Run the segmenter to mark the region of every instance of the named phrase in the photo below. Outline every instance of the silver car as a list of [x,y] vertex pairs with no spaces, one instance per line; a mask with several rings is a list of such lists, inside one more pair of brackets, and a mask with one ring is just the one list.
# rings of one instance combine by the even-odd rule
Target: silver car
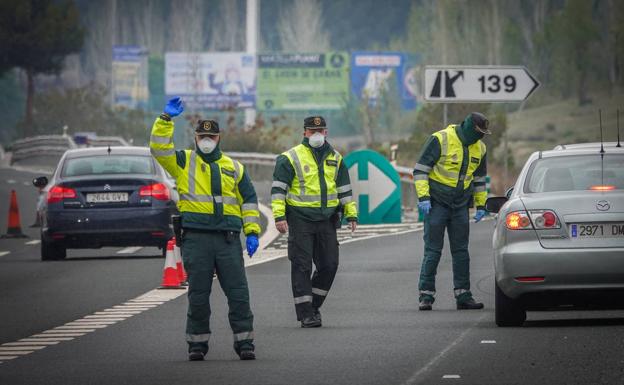
[[514,187],[503,197],[489,198],[486,204],[488,211],[498,213],[493,236],[495,271],[495,318],[498,326],[520,326],[526,321],[526,310],[548,310],[566,308],[624,308],[624,147],[605,146],[604,155],[600,153],[600,145],[589,144],[584,146],[558,146],[554,150],[533,153],[524,166]]

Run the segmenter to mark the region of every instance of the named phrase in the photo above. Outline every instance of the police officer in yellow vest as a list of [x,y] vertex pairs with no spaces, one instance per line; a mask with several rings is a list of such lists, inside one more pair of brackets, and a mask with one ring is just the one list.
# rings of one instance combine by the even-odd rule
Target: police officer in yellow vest
[[[327,129],[325,118],[318,116],[314,116],[304,119],[304,137],[302,143],[278,156],[274,172],[271,192],[273,213],[277,229],[282,233],[288,232],[288,256],[291,263],[291,281],[297,318],[305,328],[321,326],[321,316],[319,310],[329,292],[337,271],[339,251],[336,230],[340,222],[340,216],[344,215],[352,231],[356,229],[357,217],[357,208],[353,201],[348,171],[340,154],[326,141]],[[317,270],[312,274],[312,262]]]
[[480,221],[485,215],[487,161],[485,144],[481,140],[485,134],[490,134],[489,122],[483,114],[473,112],[459,125],[450,125],[445,129],[434,133],[426,142],[413,173],[419,202],[418,207],[424,215],[424,256],[421,269],[419,287],[419,310],[431,310],[436,291],[435,278],[443,246],[445,228],[448,232],[453,262],[453,280],[457,309],[481,309],[484,305],[475,301],[470,290],[469,261],[468,245],[469,241],[469,218],[468,209],[473,203],[476,207],[475,221]]
[[211,310],[209,300],[215,270],[219,282],[228,300],[230,325],[234,334],[234,349],[242,361],[255,359],[253,339],[253,316],[249,303],[249,292],[245,271],[239,234],[242,228],[246,236],[249,257],[257,250],[260,218],[255,190],[243,165],[222,153],[219,148],[220,133],[218,122],[211,120],[201,120],[195,131],[196,150],[175,150],[173,140],[174,123],[170,120],[184,111],[180,98],[172,98],[167,104],[163,113],[154,123],[150,139],[151,154],[176,180],[179,197],[178,207],[181,214],[183,231],[182,255],[189,282],[186,336],[190,361],[202,361],[208,350],[208,342],[211,334],[210,323]]

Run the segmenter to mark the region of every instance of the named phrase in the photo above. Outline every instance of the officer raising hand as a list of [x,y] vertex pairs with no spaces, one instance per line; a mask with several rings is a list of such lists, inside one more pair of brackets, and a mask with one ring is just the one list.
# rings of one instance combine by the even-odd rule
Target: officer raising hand
[[179,197],[178,207],[181,214],[182,236],[182,255],[189,282],[188,297],[189,302],[186,329],[186,337],[190,361],[201,361],[208,351],[208,343],[211,335],[210,324],[211,309],[209,301],[214,271],[227,298],[230,310],[228,315],[234,338],[234,349],[242,361],[255,359],[254,347],[253,318],[249,303],[249,293],[242,255],[242,247],[239,240],[241,227],[246,236],[246,247],[250,258],[258,248],[258,235],[260,231],[260,218],[256,194],[250,178],[242,164],[222,153],[219,147],[220,131],[218,123],[213,120],[200,120],[195,129],[195,150],[175,150],[173,140],[174,125],[172,119],[183,111],[182,100],[173,97],[166,105],[164,111],[153,125],[150,140],[150,148],[153,156],[176,180]]

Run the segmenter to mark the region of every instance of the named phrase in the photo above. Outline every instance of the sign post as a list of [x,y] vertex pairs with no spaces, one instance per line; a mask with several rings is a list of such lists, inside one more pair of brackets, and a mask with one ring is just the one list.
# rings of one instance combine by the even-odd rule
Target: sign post
[[377,152],[370,150],[361,150],[349,154],[344,160],[349,172],[354,199],[358,207],[358,222],[362,224],[397,223],[401,223],[401,199],[400,178],[397,172],[387,159]]
[[429,102],[442,102],[446,103],[459,102],[519,102],[528,98],[539,86],[539,82],[522,66],[428,66],[425,70],[425,99]]

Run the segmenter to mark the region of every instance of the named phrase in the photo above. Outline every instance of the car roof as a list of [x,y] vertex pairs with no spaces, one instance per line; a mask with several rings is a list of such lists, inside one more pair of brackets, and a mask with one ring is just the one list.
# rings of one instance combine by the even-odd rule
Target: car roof
[[[590,148],[594,148],[599,149],[601,144],[600,142],[589,142],[587,143],[562,144],[560,144],[554,147],[553,150],[568,150],[575,149]],[[604,142],[603,145],[605,148],[610,147],[616,147],[618,142]]]
[[[87,147],[89,148],[71,149],[66,151],[65,156],[67,158],[75,158],[89,156],[108,155],[108,151],[109,147]],[[110,155],[133,155],[150,156],[150,151],[148,147],[130,146],[110,146]]]
[[[599,155],[600,147],[598,142],[598,147],[587,147],[569,148],[564,150],[558,149],[543,151],[534,152],[530,158],[545,158],[566,156],[581,155],[589,155],[594,154]],[[624,154],[624,147],[613,147],[605,146],[605,155],[612,154]]]

